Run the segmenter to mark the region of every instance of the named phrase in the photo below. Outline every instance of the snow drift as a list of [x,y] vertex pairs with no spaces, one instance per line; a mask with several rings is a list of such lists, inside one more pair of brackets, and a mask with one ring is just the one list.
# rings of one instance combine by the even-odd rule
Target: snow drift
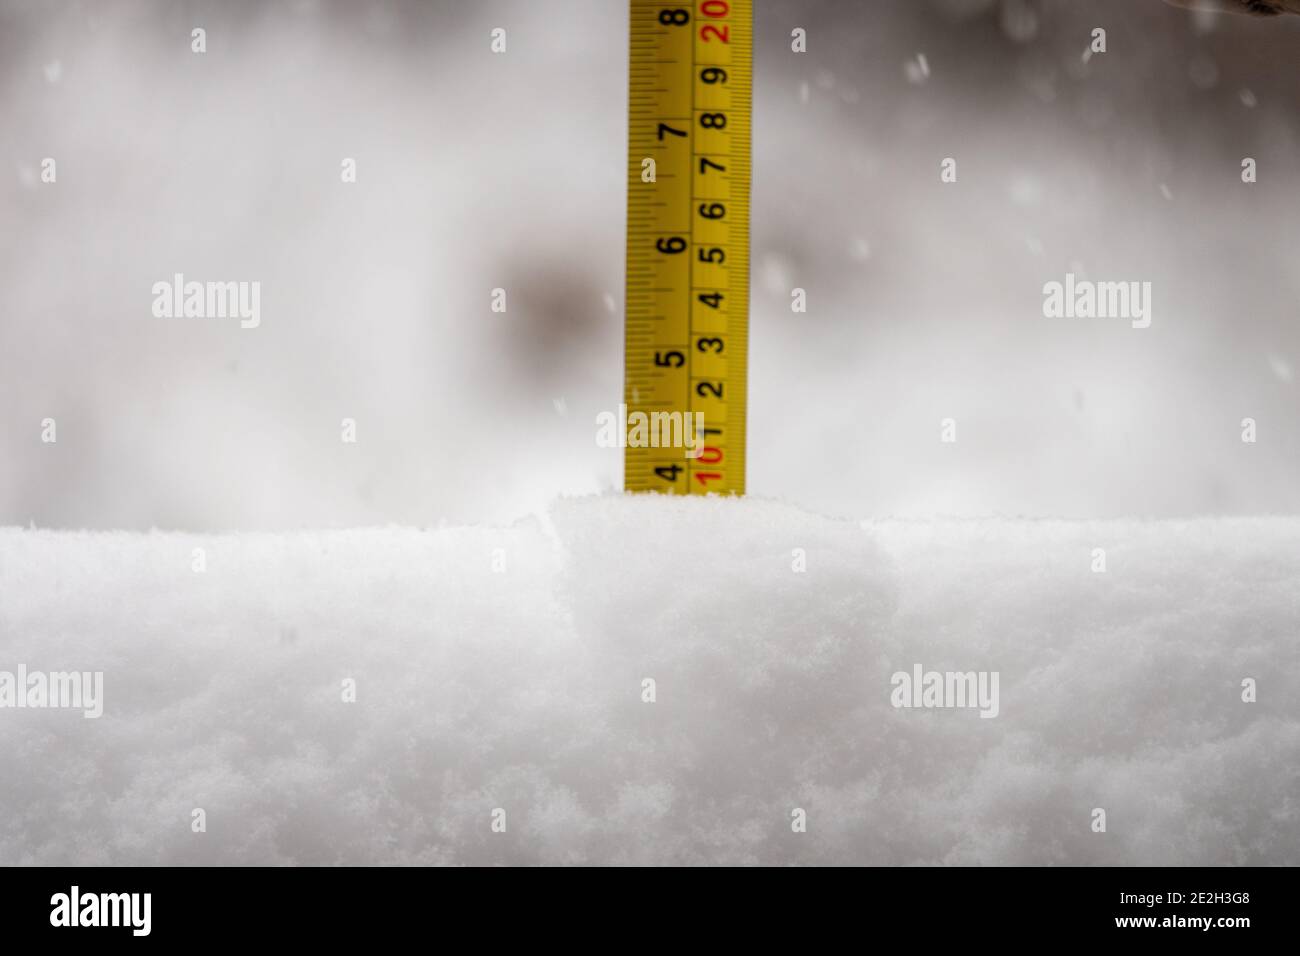
[[[603,497],[560,502],[546,516],[508,528],[374,529],[276,535],[122,534],[0,529],[0,669],[104,671],[104,716],[50,709],[0,709],[0,864],[442,864],[447,863],[1300,864],[1300,518],[1145,522],[972,521],[842,522],[762,501]],[[969,710],[892,707],[890,675],[914,667],[1000,673],[1000,711],[994,720]],[[1258,701],[1242,701],[1243,679],[1257,680]],[[1093,572],[1093,548],[1106,549],[1106,573]],[[1106,833],[1092,831],[1094,808],[1106,810]],[[806,811],[806,833],[791,829],[794,809]],[[494,809],[505,810],[506,832],[492,831]],[[206,814],[206,832],[191,831],[196,807]],[[356,702],[343,702],[344,680],[356,681]],[[655,702],[643,701],[645,679],[654,679]],[[195,548],[203,548],[206,571],[194,572]]]

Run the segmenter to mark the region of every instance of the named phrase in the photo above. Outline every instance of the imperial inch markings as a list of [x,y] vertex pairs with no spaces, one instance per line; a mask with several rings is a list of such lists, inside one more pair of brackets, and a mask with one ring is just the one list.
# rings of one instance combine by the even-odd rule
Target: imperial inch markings
[[653,490],[683,494],[744,493],[746,381],[748,324],[752,0],[631,0],[631,30],[625,369],[625,400],[629,413],[704,413],[704,450],[692,458],[681,448],[627,447],[625,458],[625,487],[631,491]]

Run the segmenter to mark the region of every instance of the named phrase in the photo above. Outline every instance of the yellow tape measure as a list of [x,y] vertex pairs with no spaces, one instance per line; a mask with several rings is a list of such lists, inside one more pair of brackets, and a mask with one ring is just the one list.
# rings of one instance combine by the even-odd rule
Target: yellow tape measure
[[625,483],[626,490],[695,494],[744,492],[748,321],[750,145],[752,70],[752,0],[630,0],[631,26],[625,361],[625,402],[628,413]]

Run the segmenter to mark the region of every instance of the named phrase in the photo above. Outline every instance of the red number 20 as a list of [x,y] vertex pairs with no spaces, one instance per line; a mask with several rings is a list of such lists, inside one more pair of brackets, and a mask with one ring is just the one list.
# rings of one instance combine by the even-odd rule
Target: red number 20
[[[725,17],[729,14],[729,4],[724,0],[704,0],[700,5],[700,12],[704,15],[715,19]],[[712,24],[706,24],[701,27],[700,34],[702,42],[708,42],[712,36],[724,43],[729,43],[729,25],[716,26]]]

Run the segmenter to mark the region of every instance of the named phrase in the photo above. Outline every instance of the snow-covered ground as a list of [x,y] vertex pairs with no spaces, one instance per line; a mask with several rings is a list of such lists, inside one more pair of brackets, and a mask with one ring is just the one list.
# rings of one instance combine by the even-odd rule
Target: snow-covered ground
[[[70,710],[0,709],[0,863],[659,863],[1300,864],[1300,518],[1080,522],[1003,520],[850,522],[820,517],[772,502],[605,497],[559,501],[545,516],[507,528],[384,529],[238,536],[0,530],[0,669],[104,671],[104,715],[95,721]],[[891,706],[892,673],[928,669],[1000,673],[999,715],[990,720],[969,709],[904,709]],[[1258,681],[1258,701],[1242,702],[1242,679]],[[792,832],[793,809],[807,812],[807,832]],[[1093,572],[1093,548],[1105,548],[1107,572]],[[1093,809],[1106,810],[1106,833],[1093,832]],[[206,833],[191,831],[195,808],[206,811]],[[356,703],[343,702],[344,680],[356,680]],[[505,833],[492,832],[494,809],[505,810]],[[643,702],[643,679],[655,680],[655,702]],[[194,572],[195,548],[204,548],[206,572]]]

